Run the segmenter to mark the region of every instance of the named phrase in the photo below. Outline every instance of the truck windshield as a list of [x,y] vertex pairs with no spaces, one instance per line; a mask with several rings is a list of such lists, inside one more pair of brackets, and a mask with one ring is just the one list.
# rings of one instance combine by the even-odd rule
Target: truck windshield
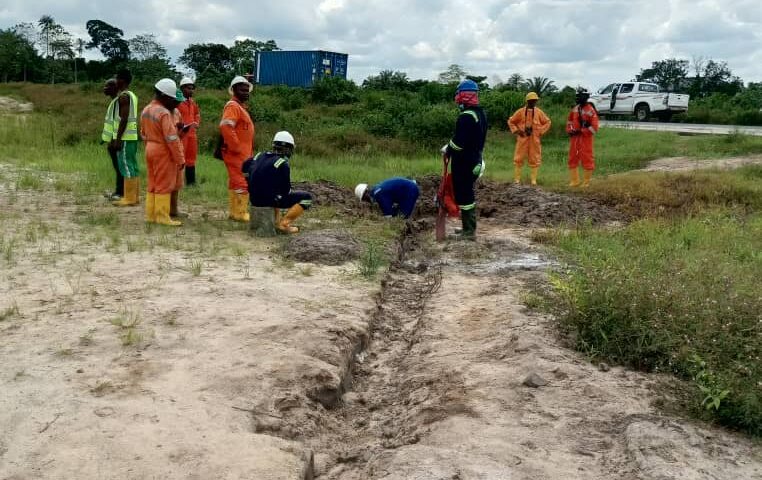
[[604,95],[606,94],[610,94],[614,86],[614,84],[609,84],[609,85],[599,91],[599,93]]

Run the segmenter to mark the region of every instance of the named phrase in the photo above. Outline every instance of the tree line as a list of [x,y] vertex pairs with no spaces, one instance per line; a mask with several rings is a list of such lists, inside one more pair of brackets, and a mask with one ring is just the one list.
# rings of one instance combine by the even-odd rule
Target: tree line
[[[102,20],[88,20],[85,25],[89,38],[75,38],[50,15],[42,15],[37,22],[24,22],[0,31],[0,82],[21,81],[44,83],[75,83],[83,81],[103,81],[120,68],[129,67],[136,79],[151,79],[180,76],[177,66],[173,64],[165,48],[152,33],[139,34],[131,38],[125,38],[123,30]],[[665,90],[689,93],[699,105],[711,106],[733,98],[741,109],[758,110],[762,105],[762,83],[746,84],[731,71],[726,62],[696,56],[692,60],[673,58],[656,61],[634,76],[634,80],[657,83]],[[488,77],[469,73],[461,65],[453,64],[439,74],[436,81],[410,79],[405,72],[388,70],[369,76],[359,86],[350,81],[331,81],[315,87],[323,89],[315,95],[331,103],[350,103],[356,96],[353,92],[357,89],[409,91],[437,97],[448,95],[439,85],[451,85],[465,78],[473,79],[485,90],[517,92],[535,91],[541,96],[565,102],[573,98],[574,87],[568,86],[559,89],[553,80],[542,76],[527,78],[518,73],[509,74],[506,81],[494,77],[491,85],[486,81]],[[230,46],[217,43],[197,43],[188,45],[176,61],[195,73],[197,85],[212,88],[224,88],[232,75],[252,72],[254,55],[258,52],[280,50],[275,40],[235,40]],[[98,50],[105,60],[87,60],[83,58],[85,50]]]
[[[0,31],[0,81],[6,82],[17,81],[43,83],[76,83],[84,81],[101,81],[113,75],[118,69],[129,68],[137,79],[150,79],[180,76],[177,66],[173,64],[165,48],[152,33],[139,34],[131,38],[125,38],[123,30],[102,20],[88,20],[85,25],[89,39],[76,38],[71,34],[50,15],[44,15],[36,22],[23,22]],[[246,39],[233,42],[232,46],[212,43],[189,44],[177,61],[197,74],[199,83],[211,87],[219,87],[228,82],[231,74],[242,74],[251,72],[254,52],[279,49],[274,40],[261,41]],[[98,50],[105,60],[85,60],[84,55],[85,50]]]

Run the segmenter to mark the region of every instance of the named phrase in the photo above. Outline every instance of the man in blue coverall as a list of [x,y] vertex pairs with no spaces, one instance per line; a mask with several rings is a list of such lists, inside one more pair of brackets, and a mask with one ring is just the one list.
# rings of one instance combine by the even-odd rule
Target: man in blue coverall
[[362,183],[357,185],[355,189],[355,194],[360,201],[365,201],[377,204],[383,213],[384,216],[388,218],[400,215],[405,218],[409,218],[412,214],[416,204],[419,194],[419,188],[416,181],[400,177],[395,177],[383,181],[369,188],[368,184]]
[[[274,207],[277,214],[273,224],[279,232],[289,234],[297,233],[300,229],[290,224],[312,205],[312,195],[306,192],[291,190],[290,171],[289,161],[293,154],[294,148],[294,140],[292,135],[284,130],[276,133],[273,139],[272,150],[258,153],[255,157],[246,160],[242,166],[242,171],[248,183],[249,196],[251,205],[257,207]],[[285,215],[280,215],[280,209],[288,209]]]

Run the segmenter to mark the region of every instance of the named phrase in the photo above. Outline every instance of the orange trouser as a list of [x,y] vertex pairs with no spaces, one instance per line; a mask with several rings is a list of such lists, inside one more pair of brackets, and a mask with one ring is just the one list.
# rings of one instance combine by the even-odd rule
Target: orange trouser
[[239,193],[248,191],[248,186],[241,170],[243,162],[243,160],[225,158],[224,162],[228,172],[228,189],[237,191]]
[[514,164],[522,167],[526,158],[530,167],[539,167],[541,163],[541,141],[539,135],[533,134],[531,137],[525,137],[517,136],[514,157]]
[[198,150],[198,143],[197,136],[194,130],[190,133],[186,134],[182,139],[183,148],[186,166],[192,167],[196,165],[197,154]]
[[571,137],[570,138],[570,144],[568,165],[570,169],[576,168],[581,164],[584,170],[594,170],[595,166],[593,150],[593,137],[588,135],[576,135]]
[[166,194],[171,193],[176,190],[176,183],[179,169],[178,165],[173,162],[164,145],[148,142],[146,146],[147,186],[147,192],[157,194]]

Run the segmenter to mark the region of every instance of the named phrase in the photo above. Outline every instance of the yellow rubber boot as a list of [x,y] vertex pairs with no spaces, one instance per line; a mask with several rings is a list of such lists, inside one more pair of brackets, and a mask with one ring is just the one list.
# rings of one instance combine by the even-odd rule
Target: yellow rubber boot
[[570,180],[568,186],[571,187],[576,187],[580,185],[579,172],[577,168],[572,168],[574,169],[569,169]]
[[121,207],[126,206],[133,206],[139,204],[138,197],[138,187],[139,177],[132,177],[130,178],[124,178],[124,196],[120,200],[112,202],[113,205]]
[[248,191],[244,193],[237,193],[237,205],[238,211],[237,220],[244,222],[250,222],[249,203],[249,196]]
[[530,179],[532,187],[537,185],[537,179],[539,168],[540,167],[530,167]]
[[514,165],[514,184],[520,184],[522,171],[522,167],[520,166]]
[[166,194],[154,194],[154,202],[155,206],[154,210],[155,214],[155,223],[172,226],[181,226],[183,222],[172,220],[170,214],[171,193]]
[[278,231],[282,233],[290,234],[294,234],[299,232],[298,228],[290,225],[292,221],[293,221],[300,217],[304,213],[304,209],[301,205],[297,204],[290,208],[287,212],[285,216],[283,216],[277,226]]
[[229,219],[236,220],[237,208],[238,210],[237,203],[237,198],[235,190],[228,190],[229,194]]
[[155,197],[153,193],[148,192],[146,195],[145,218],[145,222],[155,223]]
[[593,172],[592,170],[584,170],[583,173],[583,180],[582,187],[589,187]]

